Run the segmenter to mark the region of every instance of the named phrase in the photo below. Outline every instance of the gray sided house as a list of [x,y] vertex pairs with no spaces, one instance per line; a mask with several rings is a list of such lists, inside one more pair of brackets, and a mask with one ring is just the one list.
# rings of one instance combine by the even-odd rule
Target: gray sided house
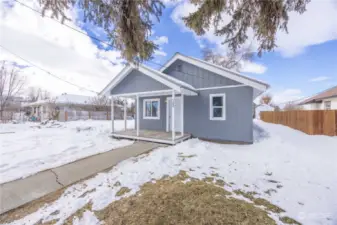
[[267,84],[247,77],[235,72],[195,58],[189,57],[176,53],[159,71],[140,65],[136,66],[130,65],[125,67],[105,88],[100,94],[113,97],[136,98],[136,110],[135,129],[129,130],[117,131],[112,120],[112,137],[127,138],[173,144],[180,142],[191,137],[195,137],[215,141],[253,143],[253,100],[268,88]]

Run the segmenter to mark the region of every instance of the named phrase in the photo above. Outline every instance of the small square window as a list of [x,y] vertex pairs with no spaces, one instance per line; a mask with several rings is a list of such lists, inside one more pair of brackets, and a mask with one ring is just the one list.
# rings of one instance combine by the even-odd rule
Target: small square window
[[326,101],[324,102],[325,110],[331,110],[331,101]]
[[144,106],[143,113],[143,118],[146,119],[160,119],[160,100],[158,99],[146,99],[145,98],[143,108]]
[[225,102],[225,94],[211,94],[210,97],[210,120],[224,120],[226,119],[225,115],[226,111]]

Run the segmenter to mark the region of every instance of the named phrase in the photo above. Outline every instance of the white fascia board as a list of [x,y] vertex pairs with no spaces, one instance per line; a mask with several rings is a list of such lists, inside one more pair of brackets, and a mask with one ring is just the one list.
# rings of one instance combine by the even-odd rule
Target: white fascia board
[[196,96],[199,95],[195,92],[188,89],[182,88],[181,89],[180,93],[184,94],[185,95],[192,96]]
[[174,89],[176,91],[180,91],[180,87],[169,81],[161,77],[161,76],[146,68],[141,65],[137,66],[133,65],[128,65],[118,74],[113,79],[100,93],[99,95],[110,95],[110,91],[120,83],[128,74],[132,72],[133,69],[136,69],[142,73],[161,83],[162,83],[170,88]]
[[232,88],[236,88],[249,86],[244,84],[240,84],[238,85],[234,85],[220,86],[216,86],[203,88],[199,88],[197,89],[198,91],[209,90],[223,89]]
[[138,69],[139,71],[146,75],[171,88],[176,91],[180,91],[180,87],[177,85],[163,78],[159,75],[148,69],[140,65],[139,64]]
[[170,95],[172,93],[172,89],[168,89],[166,90],[151,91],[143,92],[136,92],[132,93],[118,94],[112,96],[114,97],[135,97],[137,96],[142,97],[157,96]]
[[160,70],[162,72],[166,69],[173,63],[177,60],[179,59],[186,62],[197,66],[201,68],[215,73],[228,78],[234,80],[238,82],[252,87],[257,89],[261,91],[266,91],[268,88],[268,86],[254,81],[244,77],[245,76],[241,74],[230,70],[229,69],[221,68],[215,65],[192,58],[181,55],[179,53],[175,53],[177,54],[171,58]]
[[163,67],[159,69],[161,70],[158,71],[162,72],[166,69],[177,60],[179,59],[179,57],[178,59],[179,55],[177,52],[169,61],[165,63]]

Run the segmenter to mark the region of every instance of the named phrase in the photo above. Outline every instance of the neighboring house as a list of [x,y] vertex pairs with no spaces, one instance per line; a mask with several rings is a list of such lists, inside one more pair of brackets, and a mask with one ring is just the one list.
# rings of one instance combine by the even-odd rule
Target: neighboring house
[[100,94],[115,97],[136,98],[136,130],[128,130],[117,132],[112,127],[112,137],[118,137],[152,141],[173,144],[177,143],[192,136],[208,140],[253,143],[253,100],[268,88],[268,84],[252,79],[230,70],[201,60],[176,53],[165,65],[162,69],[158,71],[142,65],[135,66],[131,65],[126,66],[104,89]]
[[305,110],[337,110],[337,86],[336,86],[326,90],[303,101],[299,103],[303,108]]
[[260,114],[261,112],[270,111],[275,111],[275,107],[274,107],[270,105],[264,104],[260,104],[262,105],[256,105],[255,110],[255,115],[256,119],[260,119]]
[[[0,120],[3,121],[8,121],[16,119],[21,113],[21,104],[25,102],[25,99],[22,97],[15,96],[11,96],[7,99],[3,112],[1,109],[1,105],[0,108],[0,112],[1,110],[2,112],[0,116]],[[3,96],[4,99],[6,99],[6,96]]]
[[[27,108],[30,113],[30,116],[34,116],[38,120],[40,121],[48,119],[56,119],[60,121],[68,120],[65,117],[65,112],[67,112],[74,117],[73,120],[77,116],[79,120],[82,116],[82,112],[97,111],[107,112],[111,110],[111,106],[109,104],[108,106],[96,105],[93,102],[93,96],[87,96],[68,94],[63,94],[51,99],[43,100],[39,100],[34,102],[23,104],[23,107]],[[118,105],[119,106],[115,105],[115,109],[116,113],[115,116],[117,119],[121,119],[123,115],[122,106]]]

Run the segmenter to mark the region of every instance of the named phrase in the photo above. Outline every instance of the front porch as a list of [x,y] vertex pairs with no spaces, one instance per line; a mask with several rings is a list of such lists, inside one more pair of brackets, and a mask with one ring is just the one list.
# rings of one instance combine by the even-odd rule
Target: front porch
[[[192,134],[184,132],[184,99],[185,95],[196,95],[196,93],[185,89],[173,90],[169,90],[152,91],[133,93],[114,95],[111,96],[112,102],[111,110],[112,118],[112,131],[110,136],[114,138],[121,138],[154,142],[174,145],[190,138]],[[135,100],[135,125],[133,130],[127,125],[127,107],[124,103],[124,127],[123,131],[115,129],[114,120],[114,98],[125,98],[125,102],[131,98]]]
[[127,130],[125,131],[115,132],[111,134],[112,137],[117,138],[122,138],[134,140],[138,140],[154,142],[159,143],[169,144],[173,145],[188,139],[192,136],[191,135],[186,133],[182,135],[181,134],[180,132],[176,132],[175,136],[177,137],[173,140],[172,139],[172,133],[170,132],[161,131],[147,130],[139,130],[139,134],[137,137],[137,130]]

